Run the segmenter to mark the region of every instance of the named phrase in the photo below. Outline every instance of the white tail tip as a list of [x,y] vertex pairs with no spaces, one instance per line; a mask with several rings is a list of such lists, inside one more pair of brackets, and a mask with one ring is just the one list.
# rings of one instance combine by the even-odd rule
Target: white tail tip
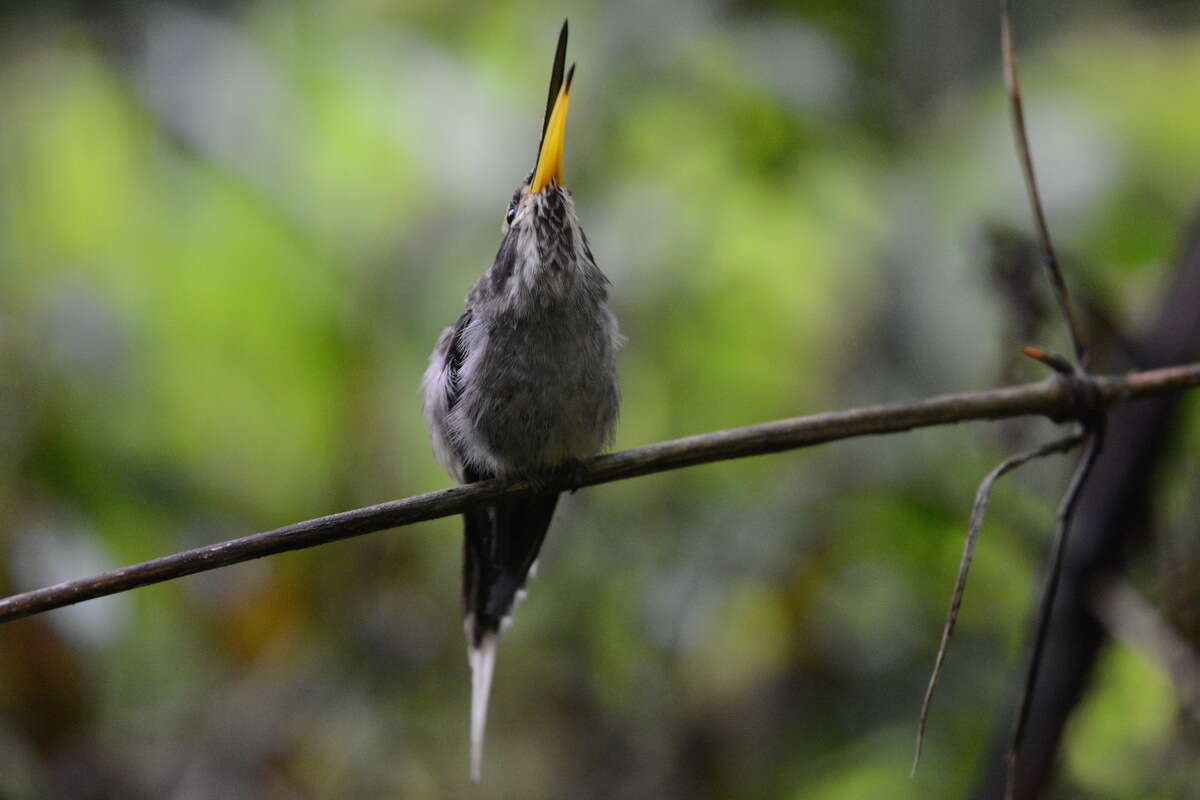
[[486,725],[489,698],[494,669],[498,638],[497,633],[489,632],[483,636],[478,647],[471,647],[469,651],[470,666],[472,673],[472,689],[470,735],[471,758],[470,767],[471,780],[480,782],[483,744]]

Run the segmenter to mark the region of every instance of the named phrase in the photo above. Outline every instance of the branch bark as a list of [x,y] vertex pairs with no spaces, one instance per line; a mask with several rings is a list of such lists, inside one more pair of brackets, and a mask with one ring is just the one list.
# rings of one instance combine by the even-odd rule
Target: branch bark
[[[796,449],[859,436],[883,434],[967,421],[1041,415],[1063,422],[1097,410],[1078,407],[1079,395],[1059,376],[1041,382],[977,392],[944,395],[913,402],[822,413],[696,435],[595,457],[584,464],[570,486],[564,481],[549,481],[546,485],[565,489],[600,484],[702,464]],[[276,554],[460,513],[503,498],[516,497],[533,491],[529,481],[496,479],[446,489],[309,520],[272,530],[154,559],[97,575],[17,594],[0,600],[0,623],[144,586]],[[1119,376],[1098,377],[1098,401],[1103,407],[1140,397],[1161,395],[1200,385],[1200,362]]]

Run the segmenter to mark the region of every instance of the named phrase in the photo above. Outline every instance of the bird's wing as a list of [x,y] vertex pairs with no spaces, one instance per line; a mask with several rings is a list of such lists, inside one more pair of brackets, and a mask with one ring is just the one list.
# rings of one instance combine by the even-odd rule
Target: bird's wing
[[431,355],[422,383],[424,417],[432,439],[434,453],[439,462],[459,481],[463,481],[464,460],[453,436],[447,426],[447,418],[462,393],[460,374],[465,357],[465,332],[473,317],[472,308],[467,308],[454,324],[446,328],[441,335]]

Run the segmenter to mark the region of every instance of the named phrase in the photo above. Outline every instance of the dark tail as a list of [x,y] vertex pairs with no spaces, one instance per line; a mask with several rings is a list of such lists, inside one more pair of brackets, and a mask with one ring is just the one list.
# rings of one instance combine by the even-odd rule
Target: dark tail
[[464,626],[468,640],[472,677],[471,748],[471,772],[473,780],[479,780],[483,737],[498,635],[505,620],[511,615],[518,593],[522,590],[539,552],[560,494],[555,491],[501,503],[464,513],[463,587]]

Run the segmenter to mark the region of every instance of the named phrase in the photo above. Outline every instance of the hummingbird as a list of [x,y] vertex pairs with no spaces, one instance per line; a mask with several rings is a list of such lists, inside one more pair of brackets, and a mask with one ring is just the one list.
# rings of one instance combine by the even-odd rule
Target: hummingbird
[[612,440],[620,400],[614,356],[623,341],[608,303],[609,280],[597,265],[570,192],[563,184],[564,136],[575,65],[564,73],[569,26],[564,20],[558,39],[535,166],[513,193],[504,213],[501,242],[491,265],[469,290],[464,311],[438,338],[422,382],[423,410],[436,458],[460,484],[500,477],[527,478],[536,488],[532,495],[500,502],[464,513],[462,607],[472,681],[470,726],[471,778],[480,779],[484,732],[499,635],[507,625],[535,564],[559,497],[559,491],[544,489],[547,479],[572,475],[582,460],[597,453]]

